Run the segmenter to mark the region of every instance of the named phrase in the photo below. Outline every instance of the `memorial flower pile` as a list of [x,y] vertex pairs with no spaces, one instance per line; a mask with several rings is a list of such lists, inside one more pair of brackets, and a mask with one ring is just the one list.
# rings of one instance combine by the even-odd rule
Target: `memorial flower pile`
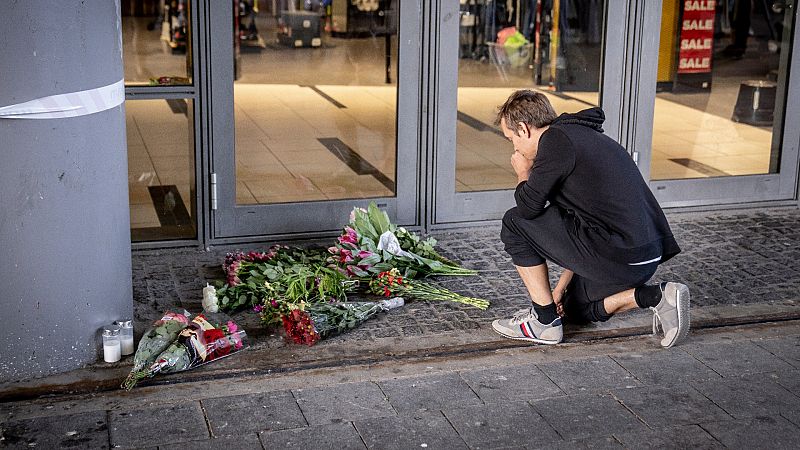
[[217,283],[214,300],[222,311],[250,308],[259,313],[264,324],[270,326],[282,324],[289,338],[298,343],[312,345],[320,339],[356,326],[386,308],[367,302],[348,302],[348,295],[357,292],[382,296],[402,295],[411,299],[430,301],[450,301],[484,309],[490,305],[488,301],[464,296],[419,279],[431,276],[468,276],[477,274],[476,270],[466,269],[435,251],[436,240],[432,238],[423,239],[418,235],[391,223],[386,213],[371,203],[367,209],[355,208],[341,234],[331,246],[326,249],[273,246],[265,252],[230,252],[224,260],[225,281]]

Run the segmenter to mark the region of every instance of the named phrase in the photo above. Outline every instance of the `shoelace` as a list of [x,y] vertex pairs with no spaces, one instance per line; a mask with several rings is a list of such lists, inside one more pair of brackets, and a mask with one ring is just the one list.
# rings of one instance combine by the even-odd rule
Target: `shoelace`
[[658,333],[658,328],[661,324],[661,319],[659,314],[656,308],[654,307],[649,308],[654,311],[653,320],[653,333],[654,335]]
[[512,323],[518,324],[524,322],[526,322],[536,317],[533,312],[533,308],[524,309],[519,311],[513,315],[511,319]]

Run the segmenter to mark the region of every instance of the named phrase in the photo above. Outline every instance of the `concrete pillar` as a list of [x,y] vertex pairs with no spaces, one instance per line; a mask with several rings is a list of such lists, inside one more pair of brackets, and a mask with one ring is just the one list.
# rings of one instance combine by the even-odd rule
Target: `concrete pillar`
[[[16,380],[70,370],[95,361],[100,353],[98,329],[120,317],[132,317],[131,259],[124,104],[101,112],[77,117],[53,119],[0,119],[0,381]],[[4,3],[0,23],[0,107],[45,97],[107,86],[123,78],[119,0],[94,0],[76,1],[28,0]]]

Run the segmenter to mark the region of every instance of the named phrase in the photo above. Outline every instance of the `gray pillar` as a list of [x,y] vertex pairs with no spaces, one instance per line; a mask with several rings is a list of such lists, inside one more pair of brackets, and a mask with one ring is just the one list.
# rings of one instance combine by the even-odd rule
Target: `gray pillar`
[[[127,189],[127,165],[124,105],[93,114],[61,119],[0,119],[0,381],[16,380],[70,370],[95,361],[99,354],[99,327],[123,316],[132,317],[130,222]],[[123,76],[119,0],[54,1],[48,0],[4,2],[0,25],[0,107],[47,96],[97,88],[119,81]]]

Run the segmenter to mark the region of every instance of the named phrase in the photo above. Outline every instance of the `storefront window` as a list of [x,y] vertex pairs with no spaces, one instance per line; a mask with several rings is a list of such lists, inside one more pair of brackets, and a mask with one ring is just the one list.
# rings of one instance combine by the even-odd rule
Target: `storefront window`
[[354,2],[349,0],[319,1],[285,1],[257,2],[245,0],[234,3],[235,81],[234,90],[236,148],[237,204],[264,204],[394,196],[396,175],[397,71],[398,64],[397,21],[398,2],[394,0]]
[[188,85],[192,84],[191,24],[190,19],[190,2],[186,0],[137,0],[135,1],[122,1],[122,23],[124,74],[127,85],[149,85],[153,86]]
[[460,192],[510,189],[516,185],[516,177],[510,165],[511,147],[498,127],[493,125],[496,110],[514,90],[535,88],[548,96],[557,113],[574,112],[599,105],[599,84],[601,69],[605,0],[574,1],[552,0],[548,1],[526,0],[504,1],[482,0],[461,0],[459,43],[460,54],[458,92],[456,190]]
[[663,6],[651,167],[651,180],[697,178],[776,173],[779,165],[785,87],[791,42],[790,10],[776,2],[753,2],[749,0],[719,1],[694,1],[664,0]]
[[125,102],[128,152],[128,175],[132,241],[145,241],[195,238],[195,184],[193,124],[193,103],[189,100],[181,99],[131,100]]

